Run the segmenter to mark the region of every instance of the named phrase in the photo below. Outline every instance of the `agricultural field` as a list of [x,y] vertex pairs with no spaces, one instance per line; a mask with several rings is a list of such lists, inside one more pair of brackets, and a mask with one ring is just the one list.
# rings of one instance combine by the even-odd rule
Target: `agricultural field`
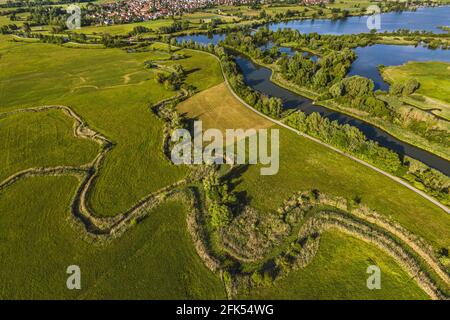
[[250,110],[243,108],[242,104],[237,99],[232,96],[224,83],[223,83],[202,92],[183,102],[178,105],[177,109],[180,114],[192,119],[200,119],[205,128],[217,128],[224,131],[225,129],[234,128],[248,129],[253,128],[267,128],[272,126],[273,124],[265,119],[257,115]]

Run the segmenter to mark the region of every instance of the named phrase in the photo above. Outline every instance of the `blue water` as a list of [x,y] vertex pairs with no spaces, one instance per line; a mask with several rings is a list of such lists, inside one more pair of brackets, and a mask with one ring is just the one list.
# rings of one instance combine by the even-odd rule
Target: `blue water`
[[[442,33],[446,32],[438,27],[450,25],[450,6],[434,7],[418,8],[417,11],[406,12],[392,12],[380,14],[380,28],[377,32],[392,31],[400,29],[408,29],[413,31],[420,30],[431,31],[435,33]],[[357,16],[336,20],[321,19],[309,20],[294,20],[286,22],[272,23],[268,26],[270,30],[275,31],[281,28],[290,28],[295,29],[303,33],[311,33],[316,32],[320,34],[334,34],[336,35],[366,33],[371,31],[367,26],[368,16]]]
[[220,41],[224,40],[226,35],[224,34],[194,34],[192,35],[185,35],[176,37],[177,41],[177,42],[190,41],[191,41],[203,44],[207,44],[211,43],[215,45]]

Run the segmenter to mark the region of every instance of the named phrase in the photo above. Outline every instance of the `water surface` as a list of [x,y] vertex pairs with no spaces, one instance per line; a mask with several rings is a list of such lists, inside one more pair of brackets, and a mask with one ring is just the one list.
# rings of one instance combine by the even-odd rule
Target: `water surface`
[[[376,32],[394,31],[400,29],[408,29],[412,31],[431,31],[435,33],[444,33],[445,31],[438,27],[450,25],[450,6],[443,6],[439,7],[425,7],[419,8],[415,11],[394,12],[384,13],[380,14],[380,29]],[[370,32],[370,28],[367,27],[368,16],[354,16],[336,20],[324,19],[292,20],[287,22],[271,23],[268,26],[270,30],[275,31],[279,29],[288,28],[296,29],[302,33],[311,33],[316,32],[320,34],[333,34],[337,35],[348,34],[357,34]]]

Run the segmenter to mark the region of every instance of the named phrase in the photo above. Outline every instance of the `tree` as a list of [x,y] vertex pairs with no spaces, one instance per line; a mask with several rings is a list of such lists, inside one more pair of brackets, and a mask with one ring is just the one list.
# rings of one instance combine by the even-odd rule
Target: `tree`
[[414,93],[414,91],[418,89],[420,85],[418,81],[415,79],[408,79],[405,84],[403,90],[403,95],[409,95],[413,93]]
[[330,94],[335,98],[342,96],[344,93],[344,84],[343,86],[342,82],[339,82],[335,84],[329,89]]
[[31,32],[31,28],[29,23],[28,22],[24,22],[23,27],[24,32],[28,33]]
[[390,86],[389,91],[389,92],[391,95],[395,95],[397,96],[401,94],[402,94],[404,86],[400,83],[394,83]]
[[173,64],[173,68],[178,75],[179,76],[183,76],[185,75],[185,71],[183,66],[179,64],[175,64],[174,66]]

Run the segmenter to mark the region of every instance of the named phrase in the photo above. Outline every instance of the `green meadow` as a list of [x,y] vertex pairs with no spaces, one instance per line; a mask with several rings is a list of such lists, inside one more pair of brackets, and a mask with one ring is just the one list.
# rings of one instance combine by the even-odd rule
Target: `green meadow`
[[[195,250],[186,226],[186,208],[178,202],[170,201],[152,211],[146,219],[129,230],[120,238],[103,245],[89,243],[80,236],[80,231],[71,225],[70,204],[78,181],[72,177],[34,177],[17,183],[0,193],[0,224],[2,228],[1,242],[5,244],[0,246],[1,269],[0,276],[0,299],[85,299],[92,298],[115,299],[131,298],[142,299],[212,299],[225,298],[225,291],[220,279],[206,268]],[[67,274],[65,269],[70,265],[79,265],[81,272],[82,289],[70,291],[66,287]]]
[[[271,286],[255,289],[242,295],[241,298],[258,299],[368,299],[427,299],[428,297],[395,261],[375,246],[371,245],[351,236],[335,231],[327,231],[321,236],[319,251],[310,264],[304,268],[292,272],[285,277],[277,281]],[[368,289],[366,283],[368,275],[366,271],[369,265],[378,265],[381,271],[381,289],[373,290]]]
[[[104,216],[115,215],[126,210],[144,196],[181,179],[186,175],[186,169],[169,163],[164,157],[161,150],[163,124],[150,110],[149,105],[176,94],[165,89],[154,81],[154,71],[145,69],[144,64],[145,60],[156,60],[168,58],[168,54],[161,51],[153,51],[138,53],[128,53],[119,49],[98,49],[92,50],[68,48],[47,44],[0,41],[0,68],[5,71],[0,74],[0,112],[43,105],[58,104],[69,106],[83,118],[91,128],[99,132],[114,143],[114,148],[107,155],[89,198],[89,203],[96,214]],[[182,64],[188,72],[186,82],[201,90],[217,84],[222,80],[219,66],[212,57],[192,51],[186,51],[187,58],[176,62]],[[40,144],[34,144],[29,152],[41,153]],[[47,159],[43,164],[56,162]]]

